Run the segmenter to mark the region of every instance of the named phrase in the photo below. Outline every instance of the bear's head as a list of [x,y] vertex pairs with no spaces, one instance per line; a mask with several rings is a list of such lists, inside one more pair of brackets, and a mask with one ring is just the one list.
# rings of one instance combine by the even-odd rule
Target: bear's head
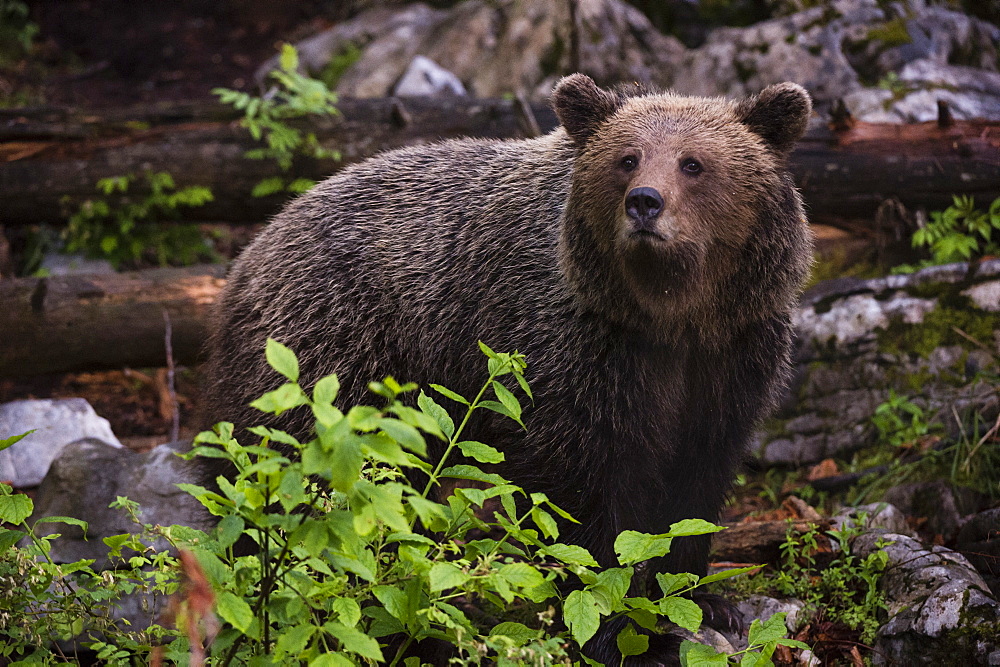
[[[635,90],[604,91],[585,75],[576,74],[560,80],[553,93],[552,104],[576,152],[571,189],[562,229],[563,268],[577,292],[594,306],[628,320],[668,314],[672,318],[723,305],[722,291],[734,287],[733,280],[781,279],[792,286],[746,285],[746,290],[797,289],[806,261],[800,246],[808,248],[800,200],[784,169],[787,156],[804,131],[812,108],[805,89],[791,82],[770,86],[759,95],[736,102],[718,98],[697,98]],[[788,264],[783,274],[771,265]]]

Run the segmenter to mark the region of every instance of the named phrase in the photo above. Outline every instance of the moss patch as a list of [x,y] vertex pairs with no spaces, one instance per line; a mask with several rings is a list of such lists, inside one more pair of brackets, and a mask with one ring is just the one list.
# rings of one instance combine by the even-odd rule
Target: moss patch
[[880,41],[886,48],[890,48],[911,43],[912,39],[908,31],[905,18],[900,17],[876,27],[870,28],[866,35],[866,39],[870,41]]
[[992,348],[994,331],[1000,326],[1000,314],[988,312],[974,308],[956,308],[952,306],[941,306],[925,314],[922,324],[907,324],[900,318],[891,319],[888,328],[876,330],[877,344],[880,352],[895,354],[911,353],[926,359],[937,347],[957,345],[969,350],[978,348],[975,344],[959,333],[957,329],[986,346]]

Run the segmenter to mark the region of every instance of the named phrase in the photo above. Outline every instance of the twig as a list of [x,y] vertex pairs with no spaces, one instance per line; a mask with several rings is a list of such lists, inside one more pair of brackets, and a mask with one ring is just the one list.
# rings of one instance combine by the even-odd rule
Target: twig
[[164,338],[167,366],[167,387],[171,403],[171,419],[170,442],[179,440],[179,429],[180,423],[179,408],[175,388],[175,368],[172,350],[172,326],[169,314],[165,308],[162,312],[165,325],[165,334]]

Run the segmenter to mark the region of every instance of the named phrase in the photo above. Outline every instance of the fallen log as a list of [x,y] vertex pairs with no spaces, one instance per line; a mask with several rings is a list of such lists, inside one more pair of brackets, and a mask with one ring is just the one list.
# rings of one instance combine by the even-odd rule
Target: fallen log
[[794,534],[805,533],[816,527],[816,522],[801,520],[791,521],[782,520],[778,521],[755,521],[728,525],[727,529],[712,535],[711,559],[722,561],[762,564],[779,562],[781,554],[780,547],[786,541],[789,530]]
[[172,328],[171,345],[175,364],[193,364],[199,360],[206,333],[209,311],[224,283],[225,267],[221,265],[203,265],[194,267],[153,269],[129,273],[81,275],[0,281],[0,306],[4,313],[0,336],[0,377],[35,375],[105,368],[140,367],[161,367],[166,365],[165,312]]
[[[188,104],[95,113],[65,109],[0,110],[0,224],[57,223],[63,219],[63,197],[75,203],[95,195],[95,183],[101,178],[151,170],[172,172],[179,185],[207,185],[215,192],[215,202],[184,213],[191,220],[243,223],[264,221],[288,198],[284,194],[255,199],[248,194],[256,182],[279,173],[272,163],[242,158],[245,151],[256,146],[230,109],[217,105]],[[952,195],[972,195],[983,208],[1000,195],[1000,123],[983,121],[935,122],[908,125],[840,123],[837,130],[815,121],[790,158],[790,166],[806,200],[811,221],[874,234],[872,219],[883,202],[895,199],[907,209],[942,209],[950,205]],[[497,138],[521,137],[551,130],[557,122],[547,105],[516,100],[449,98],[380,99],[340,100],[341,116],[316,120],[311,126],[324,146],[341,151],[342,161],[299,160],[293,167],[293,176],[317,179],[382,150],[458,136]]]

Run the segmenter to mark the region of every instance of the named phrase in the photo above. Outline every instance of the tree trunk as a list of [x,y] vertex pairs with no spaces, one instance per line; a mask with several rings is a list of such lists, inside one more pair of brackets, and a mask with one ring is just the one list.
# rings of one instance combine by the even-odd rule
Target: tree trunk
[[198,362],[207,331],[209,311],[224,283],[225,267],[220,264],[181,268],[155,269],[130,273],[19,279],[0,282],[0,306],[3,310],[3,324],[0,330],[0,376],[36,375],[103,368],[140,367],[161,367],[166,365],[165,318],[169,317],[174,361],[180,365]]
[[[75,203],[94,196],[97,179],[151,170],[172,172],[179,186],[197,184],[212,187],[216,201],[198,209],[184,210],[188,219],[238,223],[263,221],[279,208],[288,195],[253,198],[249,193],[256,182],[279,173],[273,163],[242,158],[245,151],[257,145],[240,126],[233,111],[217,105],[189,104],[90,114],[66,109],[0,110],[0,224],[53,223],[64,219],[62,198]],[[951,203],[951,195],[973,195],[981,208],[1000,195],[1000,122],[971,121],[900,125],[853,123],[848,129],[834,130],[815,123],[790,157],[790,168],[806,199],[810,220],[871,234],[876,211],[886,200],[897,200],[907,209],[944,209]],[[296,177],[320,179],[344,166],[383,150],[461,136],[500,138],[521,137],[554,128],[556,117],[546,105],[515,100],[448,98],[382,99],[340,100],[340,117],[316,120],[311,127],[324,145],[342,152],[342,162],[299,160],[291,172]]]

